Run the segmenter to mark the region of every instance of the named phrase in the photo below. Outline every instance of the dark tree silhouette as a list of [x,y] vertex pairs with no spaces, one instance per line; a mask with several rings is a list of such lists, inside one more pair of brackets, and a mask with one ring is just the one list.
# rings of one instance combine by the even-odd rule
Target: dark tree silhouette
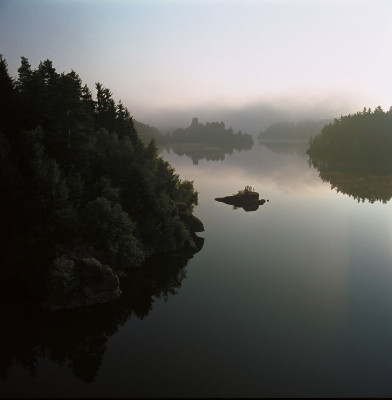
[[[7,251],[9,262],[2,263],[0,273],[41,280],[48,263],[55,256],[76,247],[92,247],[104,254],[104,260],[121,269],[137,267],[146,256],[179,248],[185,245],[191,234],[187,225],[177,215],[175,202],[185,201],[191,209],[197,202],[197,195],[192,182],[182,182],[171,166],[160,158],[154,143],[144,145],[139,138],[130,113],[121,101],[116,105],[110,90],[96,83],[96,101],[75,71],[58,73],[49,59],[42,62],[33,70],[27,58],[22,57],[17,79],[12,79],[8,73],[6,61],[0,55],[0,167],[0,207],[0,219],[3,243],[5,239],[11,244]],[[36,261],[39,266],[34,265],[32,253],[36,253]]]

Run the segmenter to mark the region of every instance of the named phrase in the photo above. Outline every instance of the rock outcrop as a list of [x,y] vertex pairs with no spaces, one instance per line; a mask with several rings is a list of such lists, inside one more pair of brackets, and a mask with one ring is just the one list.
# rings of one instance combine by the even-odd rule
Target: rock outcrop
[[[95,253],[97,257],[101,256],[92,249],[76,251],[61,256],[55,259],[52,264],[47,277],[47,297],[45,301],[42,305],[45,309],[52,311],[61,310],[68,310],[86,306],[108,302],[119,297],[121,294],[119,277],[108,265],[104,265],[96,258],[90,256]],[[190,233],[190,237],[184,242],[184,250],[194,253],[200,250],[203,245],[204,239],[197,236],[195,232],[201,232],[205,230],[203,224],[199,219],[193,215],[189,206],[185,203],[177,202],[173,202],[173,212],[175,217],[183,221]]]
[[121,295],[120,284],[118,276],[114,273],[110,267],[106,265],[102,265],[100,261],[92,257],[84,258],[74,255],[65,255],[55,259],[49,272],[47,285],[48,289],[48,295],[46,301],[42,304],[43,308],[51,311],[60,310],[67,310],[97,304],[104,303],[117,298]]
[[249,191],[241,193],[235,195],[215,198],[216,201],[242,208],[246,211],[256,211],[259,207],[259,205],[263,205],[267,200],[267,202],[270,200],[259,199],[259,193],[252,191]]
[[182,202],[173,202],[178,216],[185,224],[191,234],[191,238],[187,242],[187,246],[195,250],[199,248],[198,242],[199,237],[195,233],[204,231],[204,226],[200,219],[199,219],[193,215],[191,210],[187,204]]

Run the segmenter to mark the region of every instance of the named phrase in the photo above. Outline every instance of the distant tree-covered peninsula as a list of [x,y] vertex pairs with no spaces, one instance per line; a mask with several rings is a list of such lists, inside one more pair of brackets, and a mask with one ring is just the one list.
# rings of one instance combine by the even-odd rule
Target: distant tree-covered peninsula
[[313,136],[317,135],[326,124],[330,122],[330,120],[322,120],[318,121],[310,120],[305,120],[297,122],[289,122],[285,121],[277,122],[273,124],[263,131],[260,132],[257,139],[261,142],[292,141],[307,141]]
[[[192,217],[192,210],[199,200],[192,181],[183,181],[169,164],[157,155],[157,148],[153,141],[145,146],[139,138],[131,115],[121,101],[116,104],[109,89],[96,83],[96,99],[74,70],[68,73],[57,73],[50,60],[41,61],[35,70],[26,58],[22,56],[17,78],[10,77],[5,59],[0,56],[0,208],[1,244],[6,244],[0,269],[1,276],[11,275],[29,279],[49,274],[60,286],[73,277],[75,260],[57,262],[54,267],[50,260],[76,249],[85,257],[91,255],[110,265],[114,271],[120,275],[128,270],[139,267],[145,258],[153,254],[194,246],[194,232],[201,229]],[[51,276],[49,268],[55,268]]]
[[381,175],[392,174],[392,107],[386,112],[379,106],[372,111],[370,108],[362,111],[335,119],[334,122],[327,125],[322,129],[320,134],[310,139],[309,148],[307,152],[313,165],[318,168],[333,170],[366,174]]
[[307,152],[309,156],[309,163],[317,169],[322,180],[330,183],[332,189],[354,198],[359,202],[368,201],[372,203],[379,201],[386,203],[392,198],[392,161],[391,157],[392,151],[392,107],[389,111],[385,112],[378,106],[374,111],[365,108],[362,112],[340,117],[324,127],[320,134],[310,140],[310,146]]

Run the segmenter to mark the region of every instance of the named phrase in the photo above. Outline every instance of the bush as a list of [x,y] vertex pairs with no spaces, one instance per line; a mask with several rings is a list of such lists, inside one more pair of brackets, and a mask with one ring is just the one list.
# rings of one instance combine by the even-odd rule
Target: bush
[[118,203],[113,203],[107,199],[102,197],[98,197],[93,201],[89,202],[82,212],[81,226],[83,230],[80,235],[98,250],[102,252],[114,268],[121,270],[139,266],[144,259],[144,253],[140,244],[134,234],[135,229],[135,225],[127,214]]

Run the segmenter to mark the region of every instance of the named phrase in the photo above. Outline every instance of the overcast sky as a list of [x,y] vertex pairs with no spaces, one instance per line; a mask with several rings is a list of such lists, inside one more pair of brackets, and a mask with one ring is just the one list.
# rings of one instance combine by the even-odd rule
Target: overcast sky
[[115,100],[122,100],[136,119],[158,124],[160,118],[176,115],[174,111],[183,112],[189,120],[195,115],[219,121],[223,110],[251,110],[281,107],[300,112],[324,109],[319,118],[329,117],[331,112],[339,114],[379,105],[387,110],[392,104],[392,0],[386,0],[194,0],[116,0],[0,0],[0,51],[8,62],[10,74],[16,77],[21,55],[27,57],[34,69],[40,60],[51,59],[58,72],[68,72],[73,68],[94,92],[94,82],[99,81],[113,92]]

